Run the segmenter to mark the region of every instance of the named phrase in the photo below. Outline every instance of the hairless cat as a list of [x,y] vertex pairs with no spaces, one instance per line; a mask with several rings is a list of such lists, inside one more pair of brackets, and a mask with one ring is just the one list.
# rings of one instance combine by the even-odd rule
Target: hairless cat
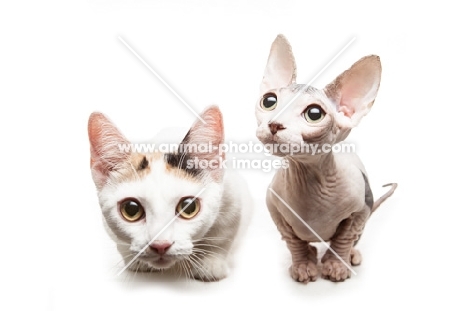
[[[270,214],[292,255],[292,264],[289,270],[292,278],[297,281],[305,283],[316,280],[319,274],[317,255],[317,250],[310,242],[330,241],[330,245],[322,258],[321,274],[323,278],[333,281],[343,281],[351,276],[350,265],[357,265],[361,263],[361,255],[354,247],[360,238],[367,220],[382,202],[392,195],[397,186],[396,182],[384,186],[391,186],[390,190],[375,202],[370,188],[366,170],[355,153],[324,152],[326,146],[333,146],[340,143],[347,137],[351,130],[372,107],[380,85],[381,65],[379,57],[374,55],[366,56],[358,61],[322,90],[295,82],[296,74],[296,65],[290,44],[283,35],[279,35],[272,45],[260,88],[261,96],[256,106],[256,115],[258,123],[257,136],[263,144],[275,145],[300,146],[300,152],[284,152],[285,148],[275,148],[273,154],[286,158],[289,162],[289,167],[278,171],[272,180],[266,200]],[[302,147],[313,145],[318,146],[314,155]]]

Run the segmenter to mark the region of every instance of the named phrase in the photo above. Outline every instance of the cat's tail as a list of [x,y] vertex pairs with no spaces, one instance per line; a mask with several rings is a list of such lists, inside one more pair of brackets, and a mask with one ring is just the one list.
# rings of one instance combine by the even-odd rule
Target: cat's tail
[[388,198],[393,194],[398,185],[397,183],[389,183],[382,186],[385,187],[391,186],[391,188],[383,195],[376,201],[374,203],[371,211],[372,213]]

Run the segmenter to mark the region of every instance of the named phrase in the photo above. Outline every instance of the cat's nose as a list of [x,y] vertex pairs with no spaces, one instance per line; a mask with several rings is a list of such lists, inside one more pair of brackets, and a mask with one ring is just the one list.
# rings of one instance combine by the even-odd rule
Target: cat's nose
[[155,241],[150,244],[150,248],[155,251],[160,255],[162,255],[166,253],[173,244],[173,242],[165,241]]
[[285,128],[282,124],[274,122],[273,122],[268,125],[270,129],[270,132],[274,135],[280,130],[286,129]]

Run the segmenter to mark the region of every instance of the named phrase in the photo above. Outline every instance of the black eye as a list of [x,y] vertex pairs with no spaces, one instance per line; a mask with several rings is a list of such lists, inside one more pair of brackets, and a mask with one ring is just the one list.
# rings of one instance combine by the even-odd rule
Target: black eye
[[264,95],[261,102],[261,107],[265,110],[270,111],[276,108],[277,102],[277,96],[273,93],[268,93]]
[[134,222],[139,220],[144,217],[144,210],[140,203],[135,199],[126,199],[120,203],[120,210],[121,214],[124,218],[126,220],[130,222]]
[[196,216],[200,210],[200,204],[198,199],[193,197],[186,197],[181,199],[177,205],[176,210],[176,211],[179,215],[181,217],[185,219],[190,219]]
[[320,121],[324,118],[325,114],[325,113],[320,106],[314,104],[308,107],[307,108],[304,112],[304,116],[306,120],[310,123],[316,123]]

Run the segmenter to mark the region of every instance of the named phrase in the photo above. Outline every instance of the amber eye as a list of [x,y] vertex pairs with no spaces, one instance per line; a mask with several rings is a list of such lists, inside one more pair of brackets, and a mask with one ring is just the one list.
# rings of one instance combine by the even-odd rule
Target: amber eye
[[307,108],[304,112],[304,116],[306,120],[310,123],[316,123],[320,121],[324,118],[325,114],[325,113],[319,105],[315,105],[315,104],[308,107]]
[[261,101],[261,107],[265,110],[270,111],[275,109],[277,104],[277,96],[273,93],[268,93],[264,95]]
[[135,199],[126,199],[120,203],[120,210],[121,214],[124,218],[126,220],[130,222],[135,222],[139,220],[144,217],[144,210],[140,203]]
[[200,209],[200,203],[198,199],[199,198],[190,197],[186,197],[181,199],[177,205],[176,209],[176,213],[181,217],[185,219],[190,219],[194,217],[199,213]]

